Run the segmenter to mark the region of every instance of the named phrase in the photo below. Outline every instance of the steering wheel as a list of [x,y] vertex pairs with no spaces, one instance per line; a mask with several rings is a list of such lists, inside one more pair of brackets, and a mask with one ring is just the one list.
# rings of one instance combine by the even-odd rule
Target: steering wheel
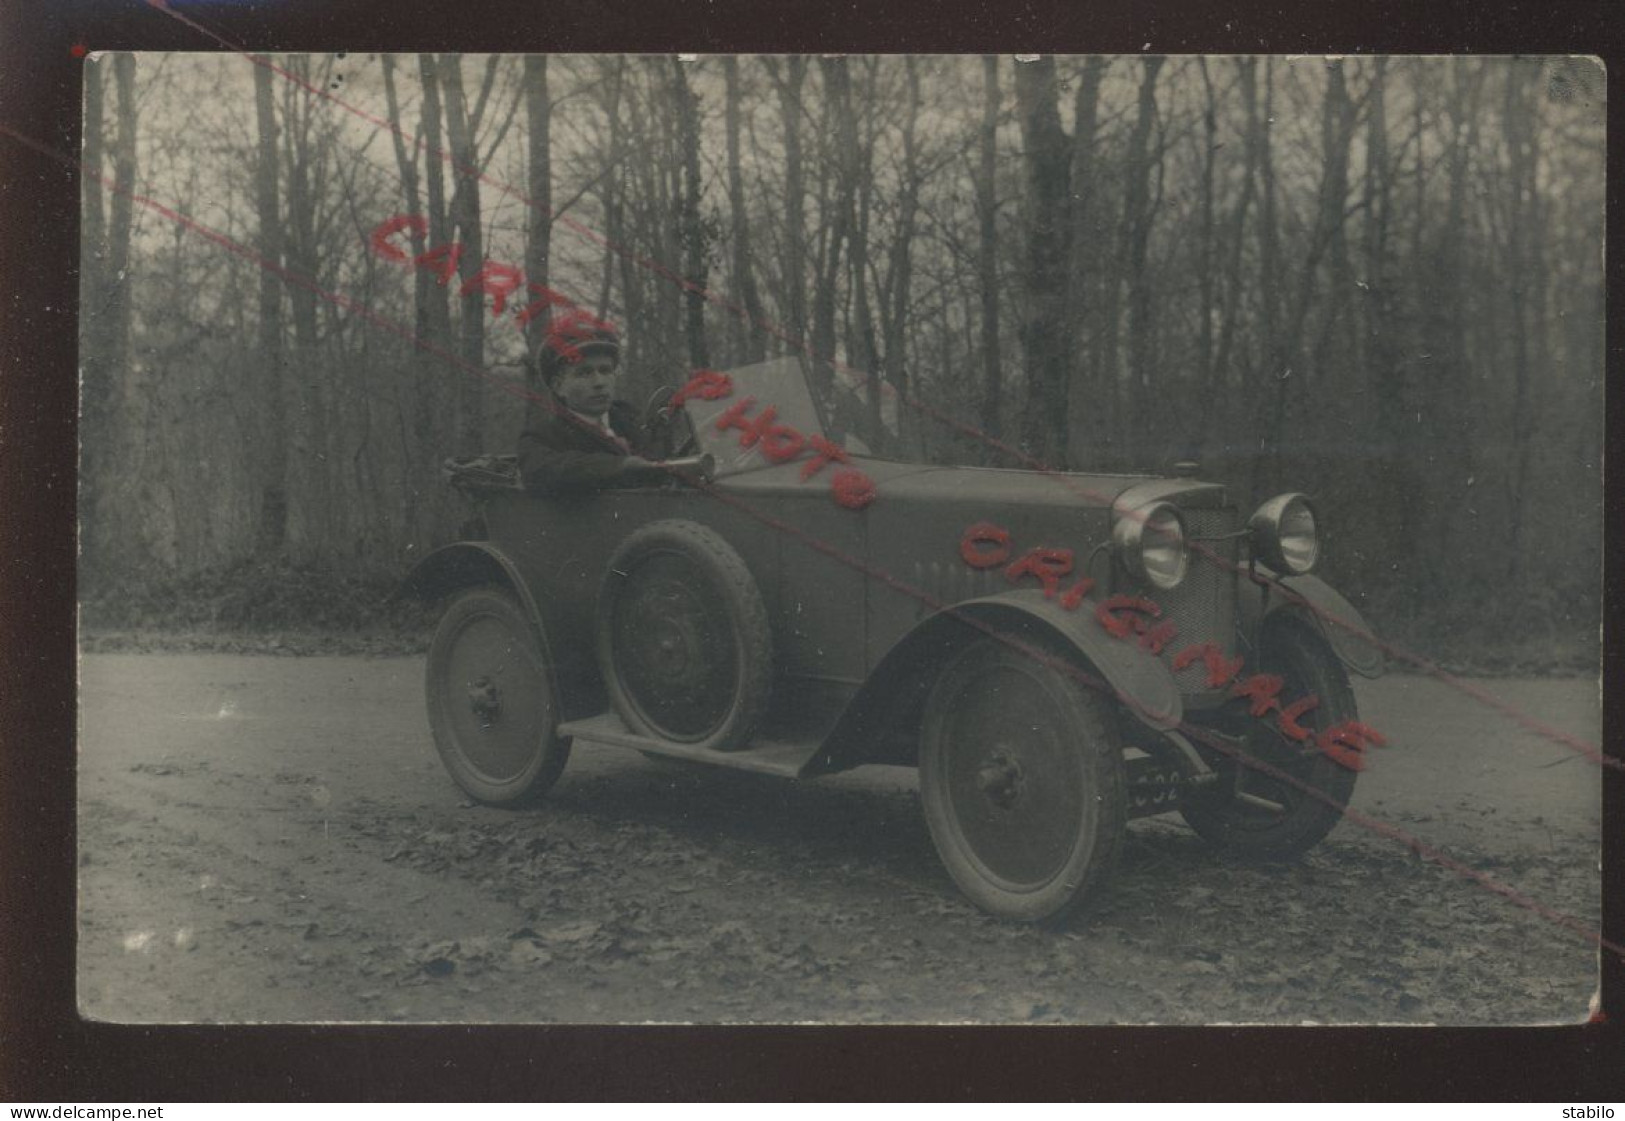
[[682,407],[672,408],[670,403],[677,391],[675,386],[668,384],[655,388],[643,408],[640,425],[649,442],[662,452],[662,458],[676,458],[697,453],[699,449],[697,435],[692,421]]

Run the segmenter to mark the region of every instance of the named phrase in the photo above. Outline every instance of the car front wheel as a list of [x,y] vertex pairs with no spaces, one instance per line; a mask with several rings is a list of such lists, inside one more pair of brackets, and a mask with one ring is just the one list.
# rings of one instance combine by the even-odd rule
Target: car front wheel
[[[1320,842],[1337,824],[1353,793],[1357,774],[1321,753],[1286,738],[1272,721],[1249,719],[1241,756],[1219,761],[1220,782],[1192,797],[1180,810],[1185,820],[1204,839],[1239,855],[1263,859],[1295,858]],[[1359,715],[1346,674],[1326,645],[1300,625],[1280,627],[1267,641],[1261,659],[1261,671],[1283,678],[1282,699],[1286,703],[1313,696],[1318,705],[1298,722],[1315,734]]]
[[1072,912],[1111,872],[1123,840],[1126,818],[1124,764],[1106,700],[1069,672],[1071,664],[1045,650],[1041,659],[990,638],[970,644],[939,676],[928,702],[921,740],[920,781],[924,811],[935,845],[949,873],[968,898],[994,915],[1024,921],[1059,920]]
[[558,709],[541,637],[528,616],[511,595],[493,587],[462,590],[446,610],[431,641],[425,682],[432,735],[443,763],[457,785],[477,801],[495,805],[518,805],[542,796],[556,781],[568,760],[569,743],[557,737]]

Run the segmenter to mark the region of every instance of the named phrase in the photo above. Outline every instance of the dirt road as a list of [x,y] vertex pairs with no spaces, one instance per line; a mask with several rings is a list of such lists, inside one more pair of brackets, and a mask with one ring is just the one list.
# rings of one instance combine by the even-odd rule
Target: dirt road
[[[961,899],[935,858],[909,771],[876,767],[809,784],[659,764],[628,751],[579,751],[545,805],[519,814],[470,805],[440,769],[423,718],[420,659],[101,653],[81,663],[79,992],[84,1015],[124,1021],[1113,1022],[1571,1022],[1585,1018],[1596,972],[1596,946],[1348,821],[1301,864],[1270,870],[1216,856],[1174,818],[1136,822],[1121,869],[1094,909],[1060,933],[990,920]],[[1392,740],[1356,790],[1355,806],[1595,930],[1599,917],[1599,768],[1430,679],[1392,677],[1358,686],[1363,715]],[[1581,680],[1483,682],[1518,709],[1595,743],[1601,734],[1596,685]]]

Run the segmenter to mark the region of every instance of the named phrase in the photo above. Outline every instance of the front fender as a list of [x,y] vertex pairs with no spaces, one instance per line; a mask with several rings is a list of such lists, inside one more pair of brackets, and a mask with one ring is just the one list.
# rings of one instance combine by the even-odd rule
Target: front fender
[[1352,671],[1368,678],[1381,677],[1385,667],[1384,653],[1372,629],[1351,603],[1324,581],[1312,575],[1283,576],[1261,564],[1239,581],[1239,620],[1247,634],[1258,635],[1272,619],[1290,617],[1301,620],[1322,636],[1339,659]]
[[1076,654],[1089,674],[1104,679],[1091,684],[1110,691],[1128,713],[1157,732],[1176,728],[1183,719],[1183,701],[1172,674],[1160,659],[1132,643],[1112,638],[1096,622],[1093,600],[1087,600],[1074,611],[1067,611],[1035,589],[1006,592],[957,604],[925,619],[893,646],[846,707],[818,753],[808,762],[804,775],[840,770],[868,762],[911,763],[898,739],[916,726],[932,683],[953,654],[978,637],[1002,637],[1019,647],[1046,640]]

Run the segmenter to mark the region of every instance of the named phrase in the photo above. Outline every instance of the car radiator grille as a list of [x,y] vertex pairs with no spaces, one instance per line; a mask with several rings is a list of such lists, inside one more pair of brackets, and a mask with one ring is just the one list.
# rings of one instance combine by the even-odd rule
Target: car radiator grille
[[[1175,590],[1148,589],[1146,594],[1161,606],[1164,619],[1178,627],[1178,634],[1162,654],[1171,672],[1173,656],[1188,646],[1213,641],[1228,658],[1238,655],[1234,635],[1235,567],[1239,554],[1239,539],[1199,540],[1235,531],[1238,517],[1233,509],[1182,510],[1188,538],[1192,540],[1190,564],[1185,578]],[[1174,674],[1177,684],[1184,694],[1207,693],[1205,665],[1199,661]]]
[[960,560],[949,561],[914,561],[911,581],[914,587],[938,602],[921,604],[915,611],[921,616],[931,613],[943,606],[988,595],[1012,587],[1000,579],[1002,569],[984,570],[973,569]]

